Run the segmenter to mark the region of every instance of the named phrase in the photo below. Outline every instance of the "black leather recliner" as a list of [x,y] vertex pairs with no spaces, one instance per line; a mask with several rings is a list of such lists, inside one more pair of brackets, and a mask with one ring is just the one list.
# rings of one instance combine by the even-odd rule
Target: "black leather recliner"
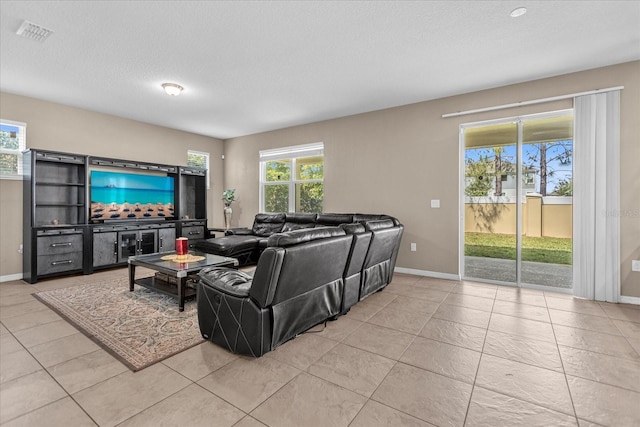
[[362,268],[362,275],[359,299],[361,300],[371,294],[380,290],[390,283],[392,278],[404,228],[401,224],[397,224],[390,219],[368,221],[364,223],[365,230],[371,233],[371,241]]
[[354,305],[360,300],[360,295],[362,280],[362,273],[365,261],[368,252],[373,232],[366,230],[365,225],[354,223],[349,224],[341,224],[340,226],[348,234],[353,236],[353,239],[344,276],[344,280],[345,284],[344,289],[341,313],[344,314]]
[[203,337],[233,352],[258,357],[317,324],[337,315],[343,310],[344,277],[352,250],[353,235],[348,235],[340,227],[321,227],[275,234],[268,238],[267,247],[261,254],[253,277],[238,271],[220,268],[203,269],[200,273],[197,300],[199,325]]

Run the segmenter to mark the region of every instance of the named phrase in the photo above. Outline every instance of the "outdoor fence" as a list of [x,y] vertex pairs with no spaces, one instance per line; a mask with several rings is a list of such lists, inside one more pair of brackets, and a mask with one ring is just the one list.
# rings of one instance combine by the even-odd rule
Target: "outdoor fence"
[[[531,237],[549,237],[572,238],[572,197],[549,196],[545,197],[535,194],[529,194],[524,197],[522,208],[523,212],[522,231],[523,235]],[[465,201],[465,232],[493,233],[504,234],[516,234],[516,197],[497,196],[495,197],[467,197]]]

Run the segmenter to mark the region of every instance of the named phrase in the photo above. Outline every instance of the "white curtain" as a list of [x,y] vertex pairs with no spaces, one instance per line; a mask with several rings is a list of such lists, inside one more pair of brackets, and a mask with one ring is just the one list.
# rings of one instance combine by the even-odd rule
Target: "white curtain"
[[619,201],[620,129],[620,91],[610,92],[574,97],[574,197],[573,227],[574,249],[573,272],[574,296],[601,301],[618,302],[620,291],[620,253]]

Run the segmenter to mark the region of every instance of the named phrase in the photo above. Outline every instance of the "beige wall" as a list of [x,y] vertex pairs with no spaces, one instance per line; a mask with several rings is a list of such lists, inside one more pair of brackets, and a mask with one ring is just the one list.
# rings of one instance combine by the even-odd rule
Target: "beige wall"
[[[397,267],[458,275],[459,227],[459,124],[571,108],[573,102],[569,100],[445,119],[440,116],[446,113],[616,86],[625,86],[621,96],[621,265],[622,295],[640,297],[640,273],[631,273],[631,259],[640,259],[640,168],[636,165],[640,154],[640,119],[640,62],[629,63],[384,110],[232,139],[225,141],[225,183],[237,190],[238,200],[234,207],[234,225],[250,226],[258,208],[258,150],[322,141],[325,145],[325,212],[384,212],[398,217],[406,227]],[[430,209],[430,199],[440,199],[441,209]],[[417,242],[417,252],[409,252],[410,242]]]
[[[210,224],[219,226],[223,223],[220,198],[223,188],[222,160],[223,144],[221,140],[80,109],[3,92],[0,96],[0,115],[2,119],[27,123],[27,148],[35,148],[174,165],[186,165],[187,149],[210,152],[211,172],[211,188],[208,192],[207,206]],[[17,250],[22,241],[22,181],[0,180],[0,276],[22,273],[22,258]]]
[[[250,225],[258,208],[258,150],[321,141],[325,142],[325,212],[384,212],[398,217],[405,225],[405,234],[397,265],[406,268],[457,275],[459,242],[459,124],[571,108],[571,100],[443,119],[442,114],[458,111],[622,85],[621,110],[621,293],[626,296],[640,297],[640,273],[631,273],[631,259],[640,259],[640,171],[636,164],[640,154],[640,76],[640,61],[629,63],[441,99],[227,140],[224,144],[225,161],[220,160],[223,144],[218,140],[0,92],[0,116],[5,119],[27,122],[28,146],[39,148],[173,164],[186,160],[186,149],[210,151],[212,163],[212,188],[209,192],[209,214],[213,225],[222,225],[221,207],[217,201],[224,187],[237,188],[238,201],[234,205],[234,225]],[[0,180],[0,233],[1,251],[0,276],[19,273],[22,265],[16,249],[21,242],[21,190],[15,182]],[[430,199],[440,199],[441,209],[430,209]],[[409,252],[410,242],[417,243],[417,252]]]

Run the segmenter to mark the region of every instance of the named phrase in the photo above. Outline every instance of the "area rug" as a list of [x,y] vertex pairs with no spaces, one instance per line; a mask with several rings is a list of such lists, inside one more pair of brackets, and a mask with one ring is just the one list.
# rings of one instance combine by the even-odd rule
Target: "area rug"
[[129,292],[128,279],[117,279],[110,282],[102,282],[82,285],[42,292],[35,294],[38,299],[50,307],[78,329],[126,365],[133,371],[137,371],[203,342],[199,328],[195,301],[186,302],[184,312],[179,312],[177,299],[137,286],[134,292]]

